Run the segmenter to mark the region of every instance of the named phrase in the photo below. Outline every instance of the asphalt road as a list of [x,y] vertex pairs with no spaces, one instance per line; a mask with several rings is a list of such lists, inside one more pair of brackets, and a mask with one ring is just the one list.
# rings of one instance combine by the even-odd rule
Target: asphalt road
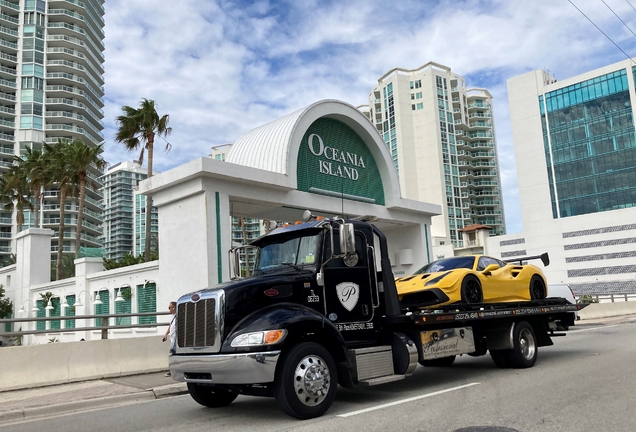
[[636,404],[636,321],[612,325],[598,325],[579,327],[564,338],[555,338],[555,346],[540,349],[537,364],[531,369],[497,369],[488,356],[474,358],[463,356],[450,368],[417,368],[413,375],[405,380],[375,387],[350,390],[340,389],[334,404],[324,417],[307,421],[297,421],[286,416],[272,399],[240,396],[231,406],[220,409],[209,409],[199,406],[187,395],[90,412],[85,412],[0,427],[3,432],[33,431],[102,432],[127,431],[279,431],[283,430],[352,432],[361,431],[525,431],[636,431],[636,418],[632,415]]

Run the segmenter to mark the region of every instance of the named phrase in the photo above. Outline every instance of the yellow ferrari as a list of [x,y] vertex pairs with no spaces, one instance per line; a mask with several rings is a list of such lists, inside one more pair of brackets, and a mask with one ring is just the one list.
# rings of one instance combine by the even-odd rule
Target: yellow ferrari
[[534,265],[521,263],[525,261],[540,258],[546,267],[549,263],[548,253],[542,255],[520,258],[510,262],[482,255],[473,255],[444,258],[427,264],[414,274],[396,279],[396,284],[401,307],[412,309],[426,307],[437,307],[452,304],[472,304],[534,300],[546,298],[546,279],[541,269]]

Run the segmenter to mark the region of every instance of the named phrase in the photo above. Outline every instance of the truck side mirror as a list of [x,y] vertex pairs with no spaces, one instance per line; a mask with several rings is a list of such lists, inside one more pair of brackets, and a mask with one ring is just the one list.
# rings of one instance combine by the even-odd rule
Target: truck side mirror
[[358,261],[358,256],[355,249],[355,232],[353,224],[349,223],[346,223],[341,225],[339,234],[340,238],[340,252],[344,255],[343,260],[346,266],[350,267],[356,265]]
[[341,225],[339,233],[340,241],[340,252],[345,255],[348,255],[355,252],[355,238],[354,227],[352,223],[346,223]]
[[228,259],[231,264],[230,267],[230,280],[240,279],[240,260],[238,250],[240,248],[232,248],[228,253]]

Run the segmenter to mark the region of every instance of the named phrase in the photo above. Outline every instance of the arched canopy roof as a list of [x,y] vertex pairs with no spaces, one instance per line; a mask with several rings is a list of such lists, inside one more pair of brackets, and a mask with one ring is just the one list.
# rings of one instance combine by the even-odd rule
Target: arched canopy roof
[[297,166],[300,147],[308,130],[318,119],[331,119],[339,121],[350,128],[365,145],[375,161],[380,176],[385,199],[385,205],[390,205],[400,198],[398,178],[389,152],[377,130],[365,116],[353,106],[341,101],[333,100],[323,100],[254,129],[243,136],[233,145],[226,158],[227,162],[287,175],[293,184],[297,184]]

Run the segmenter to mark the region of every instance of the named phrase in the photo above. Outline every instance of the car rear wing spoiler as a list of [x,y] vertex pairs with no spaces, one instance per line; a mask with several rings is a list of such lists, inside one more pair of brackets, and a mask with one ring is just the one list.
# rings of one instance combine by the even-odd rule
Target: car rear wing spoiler
[[549,256],[547,252],[540,255],[523,257],[506,260],[503,261],[510,263],[514,263],[518,262],[520,265],[523,264],[523,261],[527,261],[535,259],[541,259],[541,260],[546,268],[550,263]]

